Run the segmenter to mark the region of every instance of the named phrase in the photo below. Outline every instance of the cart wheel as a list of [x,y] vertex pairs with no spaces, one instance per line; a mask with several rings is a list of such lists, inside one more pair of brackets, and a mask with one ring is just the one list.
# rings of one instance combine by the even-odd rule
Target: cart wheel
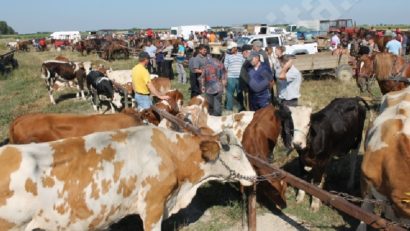
[[336,77],[337,79],[345,82],[346,81],[350,81],[353,77],[353,72],[352,67],[347,64],[341,64],[336,70]]

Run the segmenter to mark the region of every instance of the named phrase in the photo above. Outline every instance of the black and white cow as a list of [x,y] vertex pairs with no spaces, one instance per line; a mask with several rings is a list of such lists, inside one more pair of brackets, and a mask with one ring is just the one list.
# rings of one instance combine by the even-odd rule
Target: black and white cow
[[43,62],[41,70],[41,75],[45,80],[49,95],[51,103],[56,104],[53,95],[53,91],[57,90],[63,86],[69,86],[69,81],[77,81],[78,85],[77,87],[79,91],[77,94],[78,99],[81,91],[81,96],[85,101],[84,88],[84,83],[86,76],[87,71],[83,64],[78,62],[69,62],[54,60],[49,60],[44,62]]
[[[367,103],[360,97],[354,98],[336,98],[331,103],[321,110],[311,115],[310,126],[307,138],[307,148],[298,151],[302,171],[305,175],[307,170],[311,171],[308,178],[321,187],[323,187],[324,181],[324,173],[328,164],[333,156],[340,156],[348,154],[351,150],[352,159],[350,161],[350,176],[348,185],[348,189],[352,189],[354,181],[354,175],[357,155],[361,144],[363,128],[366,117],[366,111]],[[313,197],[311,207],[312,211],[317,211],[320,207],[320,200]],[[298,203],[302,202],[304,198],[305,192],[299,189],[297,200]],[[363,102],[365,106],[359,103]]]
[[99,111],[104,103],[108,103],[108,105],[112,112],[115,112],[114,104],[116,108],[122,108],[121,99],[121,95],[116,91],[112,81],[106,76],[101,72],[92,70],[86,77],[87,87],[92,97],[93,106],[94,110]]

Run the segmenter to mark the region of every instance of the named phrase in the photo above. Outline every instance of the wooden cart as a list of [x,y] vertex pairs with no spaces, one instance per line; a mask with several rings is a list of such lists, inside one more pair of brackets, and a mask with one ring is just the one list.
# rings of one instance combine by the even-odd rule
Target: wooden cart
[[14,58],[14,54],[15,50],[13,50],[4,54],[0,55],[0,74],[4,74],[10,72],[10,70],[15,69],[18,67],[18,61]]
[[349,55],[341,55],[343,56],[336,55],[332,55],[331,52],[321,52],[316,54],[310,55],[301,55],[295,56],[294,63],[295,67],[303,73],[307,73],[314,74],[318,76],[327,75],[333,76],[338,79],[344,81],[349,80],[353,77],[354,69],[351,64]]

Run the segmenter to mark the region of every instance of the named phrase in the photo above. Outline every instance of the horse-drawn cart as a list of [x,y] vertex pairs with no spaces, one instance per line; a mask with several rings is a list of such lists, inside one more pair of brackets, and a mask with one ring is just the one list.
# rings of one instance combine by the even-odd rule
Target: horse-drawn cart
[[294,61],[294,65],[303,73],[313,74],[317,76],[327,75],[333,76],[343,81],[351,79],[353,76],[354,70],[353,66],[350,61],[348,55],[333,55],[329,52],[321,52],[316,54],[310,55],[298,55]]
[[13,50],[6,53],[0,55],[0,74],[4,74],[10,72],[10,70],[14,69],[18,67],[18,61],[14,58],[14,54],[15,50]]

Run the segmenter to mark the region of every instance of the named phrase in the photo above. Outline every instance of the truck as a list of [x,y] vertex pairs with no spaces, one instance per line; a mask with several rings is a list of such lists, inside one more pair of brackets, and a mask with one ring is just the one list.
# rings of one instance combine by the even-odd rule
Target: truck
[[50,36],[52,39],[59,40],[77,40],[77,41],[81,40],[81,35],[79,31],[61,31],[57,32],[53,32]]
[[251,44],[256,41],[261,41],[263,45],[263,49],[267,47],[272,47],[274,48],[278,46],[285,46],[286,48],[286,54],[294,55],[309,54],[315,54],[318,52],[317,43],[315,42],[303,44],[287,44],[283,38],[283,36],[279,34],[271,34],[267,35],[258,35],[244,36],[239,38],[237,42],[239,48],[246,44],[252,45]]
[[181,36],[185,39],[183,40],[188,40],[191,33],[191,32],[195,33],[196,32],[210,31],[211,29],[212,28],[208,25],[185,25],[183,26],[179,26],[171,27],[170,31],[170,35],[173,39],[178,37]]

